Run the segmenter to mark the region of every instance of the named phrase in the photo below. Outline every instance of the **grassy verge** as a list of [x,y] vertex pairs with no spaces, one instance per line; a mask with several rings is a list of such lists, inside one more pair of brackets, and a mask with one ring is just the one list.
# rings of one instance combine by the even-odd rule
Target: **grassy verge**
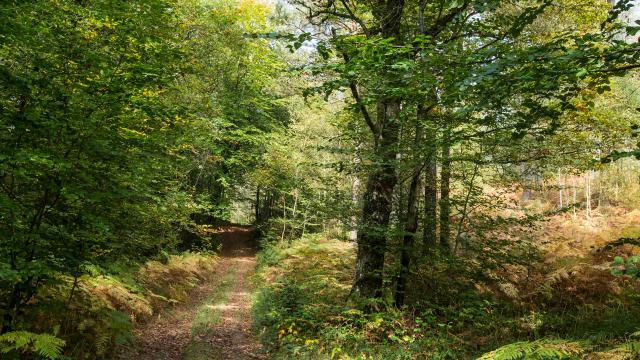
[[220,351],[208,343],[202,342],[191,342],[187,347],[183,356],[183,360],[223,360],[222,355]]
[[195,335],[205,335],[211,328],[219,323],[223,309],[229,298],[230,292],[234,284],[235,273],[235,269],[230,268],[223,276],[218,285],[215,292],[212,295],[198,310],[192,324],[192,333]]

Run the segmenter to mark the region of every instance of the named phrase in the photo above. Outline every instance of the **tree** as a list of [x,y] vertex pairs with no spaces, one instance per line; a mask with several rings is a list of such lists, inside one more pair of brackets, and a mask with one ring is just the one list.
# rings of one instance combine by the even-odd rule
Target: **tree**
[[247,182],[243,177],[260,160],[270,131],[282,128],[288,121],[288,111],[281,103],[273,82],[282,68],[266,40],[246,38],[245,33],[267,30],[266,7],[249,2],[222,1],[205,3],[188,1],[156,0],[132,2],[62,0],[11,2],[0,11],[0,108],[0,268],[0,300],[3,323],[0,333],[31,327],[27,319],[42,302],[47,293],[39,290],[58,284],[67,285],[69,303],[76,293],[79,279],[89,268],[124,259],[139,262],[182,246],[178,234],[202,215],[227,218],[236,186]]
[[13,329],[17,325],[25,307],[42,285],[55,281],[57,272],[78,277],[86,264],[132,246],[141,254],[147,254],[169,239],[156,234],[171,233],[162,219],[180,217],[178,207],[159,205],[167,198],[180,199],[180,194],[169,191],[175,175],[169,152],[172,136],[163,133],[163,129],[180,125],[175,108],[165,106],[161,95],[178,71],[180,49],[172,35],[175,22],[168,3],[161,1],[150,1],[140,5],[132,3],[53,1],[17,3],[2,10],[2,66],[0,70],[0,124],[4,130],[0,135],[0,250],[1,284],[0,301],[4,310],[2,332]]
[[[559,128],[558,119],[564,112],[574,109],[573,100],[586,88],[606,90],[609,77],[638,66],[631,47],[614,39],[619,28],[613,22],[623,6],[615,8],[599,28],[586,33],[572,32],[533,36],[529,27],[548,9],[556,6],[549,1],[530,3],[512,1],[452,1],[418,2],[382,1],[366,5],[350,1],[308,3],[300,1],[312,23],[334,28],[330,41],[337,55],[336,61],[313,69],[334,77],[316,90],[328,93],[343,88],[352,94],[355,107],[372,133],[369,175],[363,202],[353,293],[365,297],[380,297],[388,226],[392,207],[391,198],[398,178],[396,157],[401,129],[407,129],[405,111],[424,104],[436,115],[435,123],[441,134],[425,142],[438,143],[443,150],[440,213],[441,242],[448,242],[448,189],[449,149],[463,142],[474,141],[495,133],[503,146],[528,136],[546,136]],[[423,31],[418,31],[415,24],[422,24]]]

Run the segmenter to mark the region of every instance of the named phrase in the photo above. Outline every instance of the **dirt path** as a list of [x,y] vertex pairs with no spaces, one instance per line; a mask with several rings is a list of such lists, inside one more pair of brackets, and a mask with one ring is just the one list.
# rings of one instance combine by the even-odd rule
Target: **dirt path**
[[135,353],[129,355],[126,359],[145,360],[217,360],[262,359],[259,342],[250,334],[251,318],[250,320],[251,290],[248,279],[255,267],[255,248],[249,228],[238,226],[227,226],[218,236],[223,246],[220,260],[215,269],[216,277],[192,291],[188,302],[164,313],[149,323],[135,331],[137,342]]

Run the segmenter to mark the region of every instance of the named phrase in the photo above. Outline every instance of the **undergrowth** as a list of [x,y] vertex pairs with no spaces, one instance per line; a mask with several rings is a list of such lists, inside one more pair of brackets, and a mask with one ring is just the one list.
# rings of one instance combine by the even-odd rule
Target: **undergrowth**
[[[113,350],[121,346],[131,344],[133,340],[131,331],[134,325],[147,321],[155,313],[163,308],[186,300],[191,289],[210,276],[217,257],[204,253],[185,252],[178,255],[167,255],[161,259],[140,264],[124,260],[105,267],[92,266],[86,269],[86,274],[78,278],[60,277],[56,285],[44,288],[30,305],[29,316],[25,321],[25,326],[29,325],[30,332],[17,332],[13,338],[7,335],[0,339],[3,350],[2,359],[48,358],[53,359],[110,359],[114,357]],[[46,334],[54,328],[53,335]]]
[[[638,302],[637,283],[612,277],[607,268],[590,269],[586,274],[570,273],[566,279],[553,278],[554,267],[547,265],[547,281],[533,273],[541,268],[527,269],[536,287],[524,280],[510,285],[513,296],[506,296],[502,278],[496,277],[496,284],[491,284],[486,275],[480,281],[459,262],[436,256],[429,260],[428,273],[419,271],[413,272],[409,305],[397,310],[386,299],[374,304],[359,304],[349,297],[355,249],[351,243],[330,239],[322,235],[308,235],[289,244],[268,244],[258,256],[258,274],[260,286],[253,299],[254,330],[275,359],[476,359],[637,359],[634,335],[640,328],[640,309]],[[614,285],[603,290],[588,288],[602,286],[603,278]]]

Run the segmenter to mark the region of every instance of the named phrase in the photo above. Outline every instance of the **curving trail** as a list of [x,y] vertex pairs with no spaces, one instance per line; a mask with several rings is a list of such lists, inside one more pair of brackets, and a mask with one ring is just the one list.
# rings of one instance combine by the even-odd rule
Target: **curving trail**
[[260,351],[260,344],[250,333],[251,321],[250,315],[251,299],[251,287],[248,279],[254,271],[256,247],[252,237],[252,228],[229,224],[223,227],[223,232],[218,235],[222,245],[221,257],[215,268],[217,276],[192,291],[188,302],[159,314],[156,318],[135,331],[137,347],[121,359],[149,360],[220,360],[261,359],[265,357]]

